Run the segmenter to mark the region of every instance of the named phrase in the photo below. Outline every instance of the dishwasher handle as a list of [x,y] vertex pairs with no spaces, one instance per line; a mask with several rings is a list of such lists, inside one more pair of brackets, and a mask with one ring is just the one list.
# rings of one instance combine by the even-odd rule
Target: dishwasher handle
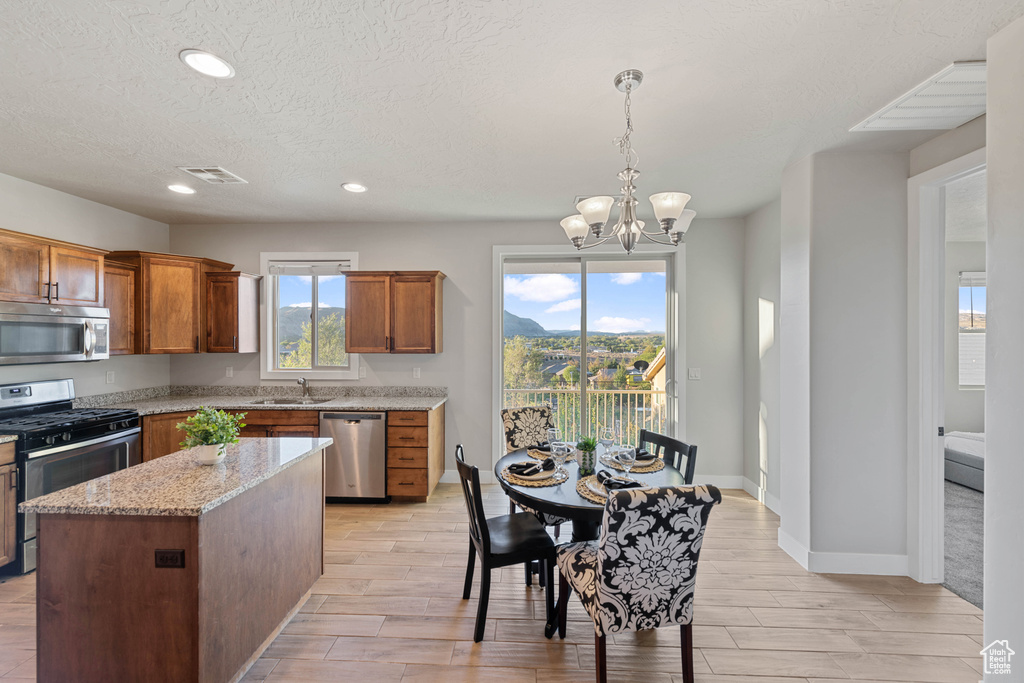
[[357,424],[362,420],[383,420],[384,416],[380,413],[326,413],[321,413],[320,420],[343,420],[350,424]]

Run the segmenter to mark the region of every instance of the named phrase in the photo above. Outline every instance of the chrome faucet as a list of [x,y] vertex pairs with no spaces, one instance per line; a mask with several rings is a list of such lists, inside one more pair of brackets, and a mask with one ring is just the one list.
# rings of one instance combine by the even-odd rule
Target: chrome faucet
[[310,399],[308,381],[305,377],[301,377],[296,381],[302,388],[302,399]]

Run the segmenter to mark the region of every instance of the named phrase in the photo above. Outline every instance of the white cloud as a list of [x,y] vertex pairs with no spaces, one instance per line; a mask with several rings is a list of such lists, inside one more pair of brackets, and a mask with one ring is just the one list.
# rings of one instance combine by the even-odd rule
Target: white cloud
[[506,276],[504,282],[505,293],[525,301],[542,302],[551,302],[563,300],[579,291],[578,284],[574,279],[562,274],[542,274],[540,275],[531,275],[520,278],[510,276]]
[[628,285],[636,283],[642,279],[642,273],[619,273],[612,276],[612,282],[621,285]]
[[579,324],[571,324],[569,328],[570,331],[579,331],[581,327]]
[[647,318],[630,319],[629,318],[604,316],[596,320],[593,325],[589,326],[590,331],[597,332],[619,333],[644,330],[650,324],[651,320]]
[[544,313],[554,313],[578,310],[581,308],[581,299],[577,298],[578,299],[572,299],[560,302],[546,309]]

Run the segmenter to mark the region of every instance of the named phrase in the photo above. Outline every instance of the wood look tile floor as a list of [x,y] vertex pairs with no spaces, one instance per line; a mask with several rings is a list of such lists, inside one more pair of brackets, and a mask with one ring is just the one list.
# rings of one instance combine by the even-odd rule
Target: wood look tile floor
[[[495,570],[484,642],[472,642],[477,591],[469,602],[461,599],[468,544],[465,506],[457,485],[441,485],[426,503],[327,507],[326,571],[307,602],[244,678],[246,682],[343,681],[440,683],[481,682],[573,683],[593,681],[593,626],[574,598],[566,640],[544,640],[544,589],[524,586],[522,567]],[[904,577],[817,575],[806,572],[776,545],[778,517],[742,491],[724,491],[725,501],[713,511],[700,560],[695,607],[695,671],[699,683],[797,683],[911,681],[934,683],[974,683],[979,680],[981,611],[937,585],[922,585]],[[639,683],[675,683],[682,680],[677,627],[610,637],[608,647],[609,680]],[[0,680],[33,680],[35,666],[34,575],[0,582]],[[497,486],[484,487],[488,515],[506,514],[509,502]]]

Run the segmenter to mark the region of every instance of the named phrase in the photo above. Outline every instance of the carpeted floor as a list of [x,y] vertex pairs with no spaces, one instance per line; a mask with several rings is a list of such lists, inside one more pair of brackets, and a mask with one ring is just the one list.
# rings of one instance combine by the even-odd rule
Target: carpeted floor
[[943,586],[978,607],[983,609],[983,509],[984,493],[947,481],[945,485],[945,581]]

